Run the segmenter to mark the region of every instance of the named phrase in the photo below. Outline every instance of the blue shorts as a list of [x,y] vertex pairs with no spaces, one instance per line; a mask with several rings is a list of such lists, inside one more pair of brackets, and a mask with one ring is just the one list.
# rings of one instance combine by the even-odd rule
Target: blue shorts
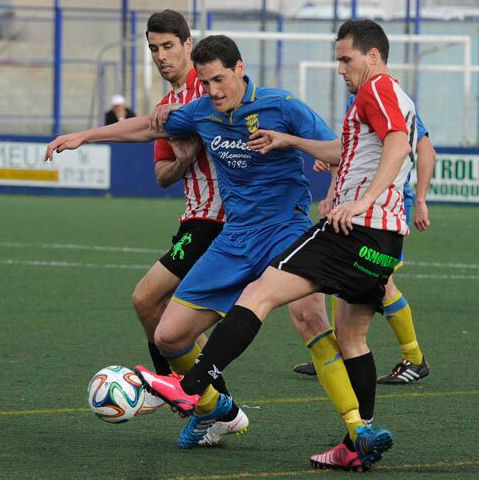
[[180,284],[174,293],[173,300],[195,309],[206,309],[213,310],[224,316],[236,302],[245,287],[260,276],[273,259],[281,253],[300,237],[311,225],[309,218],[302,214],[298,214],[295,218],[288,222],[241,232],[229,230],[227,225],[214,241],[204,255],[199,259]]

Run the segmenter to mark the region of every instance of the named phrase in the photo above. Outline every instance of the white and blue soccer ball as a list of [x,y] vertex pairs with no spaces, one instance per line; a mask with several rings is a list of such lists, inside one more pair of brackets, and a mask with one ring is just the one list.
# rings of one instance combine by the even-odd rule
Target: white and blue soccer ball
[[131,419],[141,411],[145,398],[145,390],[139,377],[133,370],[120,366],[110,366],[102,369],[95,374],[91,380],[88,387],[88,400],[90,408],[99,418],[106,422],[113,423],[124,423]]

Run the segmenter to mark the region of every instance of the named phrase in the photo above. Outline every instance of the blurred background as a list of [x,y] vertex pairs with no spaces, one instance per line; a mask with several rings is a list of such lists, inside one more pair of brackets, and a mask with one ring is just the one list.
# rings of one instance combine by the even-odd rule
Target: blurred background
[[[236,40],[244,57],[249,75],[261,84],[285,88],[304,99],[340,134],[347,93],[334,60],[334,35],[341,22],[349,18],[373,18],[383,26],[391,41],[390,68],[414,100],[436,146],[448,147],[449,154],[475,154],[479,143],[479,0],[245,0],[241,2],[225,0],[71,0],[0,0],[0,127],[2,135],[27,137],[36,136],[48,137],[101,125],[113,94],[122,94],[130,108],[138,114],[147,114],[170,87],[162,81],[152,63],[145,39],[146,20],[153,11],[166,8],[178,9],[188,18],[195,40],[211,33],[226,33]],[[442,167],[447,181],[448,172],[458,180],[474,180],[472,186],[477,186],[477,161],[469,162],[469,156],[457,167],[455,158],[448,158],[452,163]],[[477,187],[471,188],[460,199],[478,198]],[[5,182],[0,173],[0,186]]]

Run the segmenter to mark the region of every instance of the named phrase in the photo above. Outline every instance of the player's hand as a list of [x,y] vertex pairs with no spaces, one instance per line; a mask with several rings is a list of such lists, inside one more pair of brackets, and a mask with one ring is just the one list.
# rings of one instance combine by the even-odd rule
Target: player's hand
[[318,203],[318,214],[320,219],[326,217],[332,209],[332,207],[333,203],[331,199],[325,198]]
[[413,221],[416,229],[420,231],[424,231],[430,226],[430,222],[428,213],[428,209],[427,205],[425,201],[416,201],[414,212],[414,216]]
[[264,155],[274,149],[282,149],[291,147],[289,140],[290,135],[283,133],[279,132],[270,130],[265,130],[261,129],[250,135],[247,145],[251,150],[256,151]]
[[177,110],[183,106],[182,104],[165,104],[156,106],[149,116],[149,128],[154,131],[161,132],[163,131],[163,124],[166,122],[171,111]]
[[332,225],[335,233],[343,232],[346,236],[353,229],[352,218],[366,212],[370,206],[369,202],[363,199],[349,202],[339,205],[332,209],[327,216],[328,223]]
[[182,165],[186,167],[192,163],[196,157],[199,150],[202,144],[201,138],[196,135],[188,138],[176,139],[169,139],[167,140],[171,147],[175,156],[176,160]]
[[66,135],[62,135],[58,137],[48,144],[44,157],[44,161],[49,161],[53,160],[53,153],[60,153],[65,150],[73,150],[79,148],[84,142],[84,137],[77,133]]
[[314,165],[313,166],[313,170],[316,172],[329,172],[330,170],[330,164],[319,159],[315,159]]

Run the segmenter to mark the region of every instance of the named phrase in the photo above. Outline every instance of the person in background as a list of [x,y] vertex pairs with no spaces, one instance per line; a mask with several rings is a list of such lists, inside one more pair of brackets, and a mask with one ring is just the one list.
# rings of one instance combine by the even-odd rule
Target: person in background
[[104,124],[107,125],[113,124],[119,121],[123,120],[127,118],[131,118],[136,116],[135,112],[134,112],[126,106],[126,102],[124,97],[119,94],[114,94],[111,100],[111,109],[105,113],[105,119]]

